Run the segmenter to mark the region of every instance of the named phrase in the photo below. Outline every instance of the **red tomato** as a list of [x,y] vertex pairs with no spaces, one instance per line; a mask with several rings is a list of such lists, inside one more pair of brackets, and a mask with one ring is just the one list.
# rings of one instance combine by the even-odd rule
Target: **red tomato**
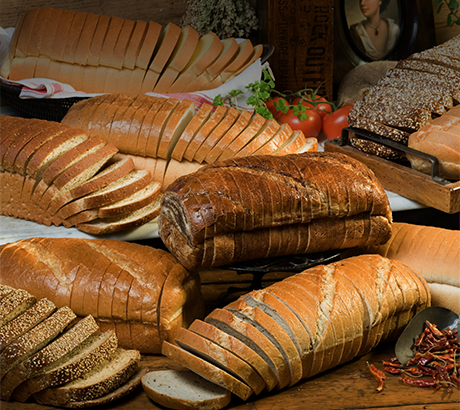
[[347,104],[333,112],[324,116],[322,130],[324,134],[328,139],[332,140],[337,138],[341,136],[342,129],[348,126],[348,116],[350,111],[353,107],[353,104]]
[[265,104],[268,109],[272,114],[275,119],[277,119],[283,112],[275,107],[275,103],[279,103],[281,101],[285,103],[285,104],[289,104],[288,103],[284,98],[280,97],[274,97],[273,99],[266,101],[265,100]]
[[305,107],[314,108],[320,115],[322,119],[326,114],[331,112],[332,108],[325,98],[315,95],[315,101],[319,103],[315,105],[309,102],[310,101],[314,101],[312,97],[303,97],[308,99],[304,100],[300,97],[298,97],[294,98],[291,103],[293,105],[298,105],[299,102],[302,101],[302,105],[307,106]]
[[322,123],[320,115],[313,109],[307,111],[308,118],[304,120],[300,120],[293,112],[291,107],[286,114],[282,114],[276,119],[281,123],[288,123],[293,130],[301,130],[306,137],[317,137],[321,131],[321,127]]

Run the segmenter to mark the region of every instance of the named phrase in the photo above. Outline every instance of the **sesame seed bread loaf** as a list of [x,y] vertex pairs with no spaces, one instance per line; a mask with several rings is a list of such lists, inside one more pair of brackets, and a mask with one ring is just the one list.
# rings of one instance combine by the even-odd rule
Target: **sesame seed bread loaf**
[[[65,238],[58,239],[46,238],[33,238],[5,245],[0,249],[0,263],[2,267],[0,275],[0,283],[22,289],[31,289],[39,298],[46,297],[59,307],[68,305],[80,318],[91,314],[96,320],[103,331],[111,329],[117,333],[121,347],[138,349],[143,353],[159,353],[162,340],[171,340],[179,327],[187,327],[194,319],[203,316],[203,298],[201,294],[200,281],[197,273],[187,271],[172,255],[163,250],[141,245],[113,240]],[[46,281],[41,279],[47,277]]]
[[[164,192],[159,219],[159,233],[165,244],[184,266],[190,269],[199,267],[220,266],[239,261],[298,253],[304,253],[357,246],[362,241],[366,242],[386,243],[391,233],[391,212],[386,194],[372,172],[361,163],[341,154],[306,152],[308,153],[279,156],[252,156],[210,164],[191,174],[179,178]],[[366,197],[362,197],[363,186],[368,186]],[[366,235],[360,235],[358,225],[365,229]]]
[[39,300],[20,315],[2,326],[0,334],[0,352],[4,350],[9,344],[44,320],[56,310],[56,306],[50,301],[44,298]]
[[61,386],[51,387],[36,393],[33,396],[38,403],[63,407],[67,407],[74,402],[83,402],[96,399],[126,383],[137,371],[140,359],[140,355],[138,351],[134,350],[128,350],[117,348],[111,356],[81,376]]
[[74,325],[63,333],[63,334],[15,367],[3,377],[0,384],[1,390],[1,400],[8,401],[13,393],[14,389],[26,380],[45,367],[58,360],[78,346],[85,340],[99,329],[93,317],[89,316],[80,320]]
[[76,90],[91,93],[115,93],[120,92],[137,94],[154,91],[160,93],[194,92],[217,87],[229,81],[261,55],[262,45],[253,46],[250,40],[245,40],[243,46],[239,46],[234,38],[220,40],[215,33],[211,32],[201,36],[190,26],[180,27],[170,21],[163,26],[155,22],[136,21],[115,16],[97,15],[92,13],[78,12],[50,7],[36,7],[21,15],[4,62],[0,70],[1,77],[16,80],[28,78],[49,78],[72,85]]

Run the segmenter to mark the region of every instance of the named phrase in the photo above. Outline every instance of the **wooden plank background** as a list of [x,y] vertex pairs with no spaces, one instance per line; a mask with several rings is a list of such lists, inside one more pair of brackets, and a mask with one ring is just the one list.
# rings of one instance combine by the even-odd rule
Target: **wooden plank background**
[[140,19],[147,21],[151,20],[159,23],[163,25],[172,22],[179,25],[186,8],[185,0],[155,0],[151,1],[143,0],[132,0],[128,1],[124,0],[82,0],[74,1],[52,0],[43,1],[41,0],[0,0],[0,25],[2,28],[15,27],[17,22],[22,14],[31,9],[37,7],[50,7],[63,8],[76,11],[90,12],[97,14],[102,14],[135,20]]

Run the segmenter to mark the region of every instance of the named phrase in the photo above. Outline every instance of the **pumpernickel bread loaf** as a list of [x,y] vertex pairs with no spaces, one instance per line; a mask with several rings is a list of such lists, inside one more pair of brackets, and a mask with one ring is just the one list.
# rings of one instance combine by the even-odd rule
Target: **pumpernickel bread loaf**
[[171,340],[179,327],[186,327],[195,319],[203,316],[203,300],[201,292],[199,275],[189,272],[170,254],[163,250],[136,244],[110,240],[32,238],[4,245],[0,249],[0,283],[31,291],[39,298],[46,297],[59,307],[68,306],[79,316],[93,315],[102,330],[113,329],[116,333],[121,347],[134,348],[144,353],[160,353],[162,340]]
[[164,243],[183,265],[190,269],[201,267],[218,266],[239,261],[277,256],[346,248],[373,243],[384,243],[390,238],[392,217],[388,199],[383,188],[372,172],[361,163],[342,154],[310,153],[279,156],[253,156],[220,162],[205,166],[193,173],[179,178],[167,188],[162,201],[159,222],[159,233]]

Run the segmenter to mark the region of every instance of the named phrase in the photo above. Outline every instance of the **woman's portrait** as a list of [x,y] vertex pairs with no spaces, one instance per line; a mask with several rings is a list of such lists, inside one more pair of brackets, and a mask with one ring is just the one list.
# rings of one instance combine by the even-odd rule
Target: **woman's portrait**
[[351,38],[358,49],[367,56],[374,60],[378,60],[384,58],[394,47],[398,38],[400,27],[399,23],[400,15],[397,0],[347,0],[345,3],[345,12]]

